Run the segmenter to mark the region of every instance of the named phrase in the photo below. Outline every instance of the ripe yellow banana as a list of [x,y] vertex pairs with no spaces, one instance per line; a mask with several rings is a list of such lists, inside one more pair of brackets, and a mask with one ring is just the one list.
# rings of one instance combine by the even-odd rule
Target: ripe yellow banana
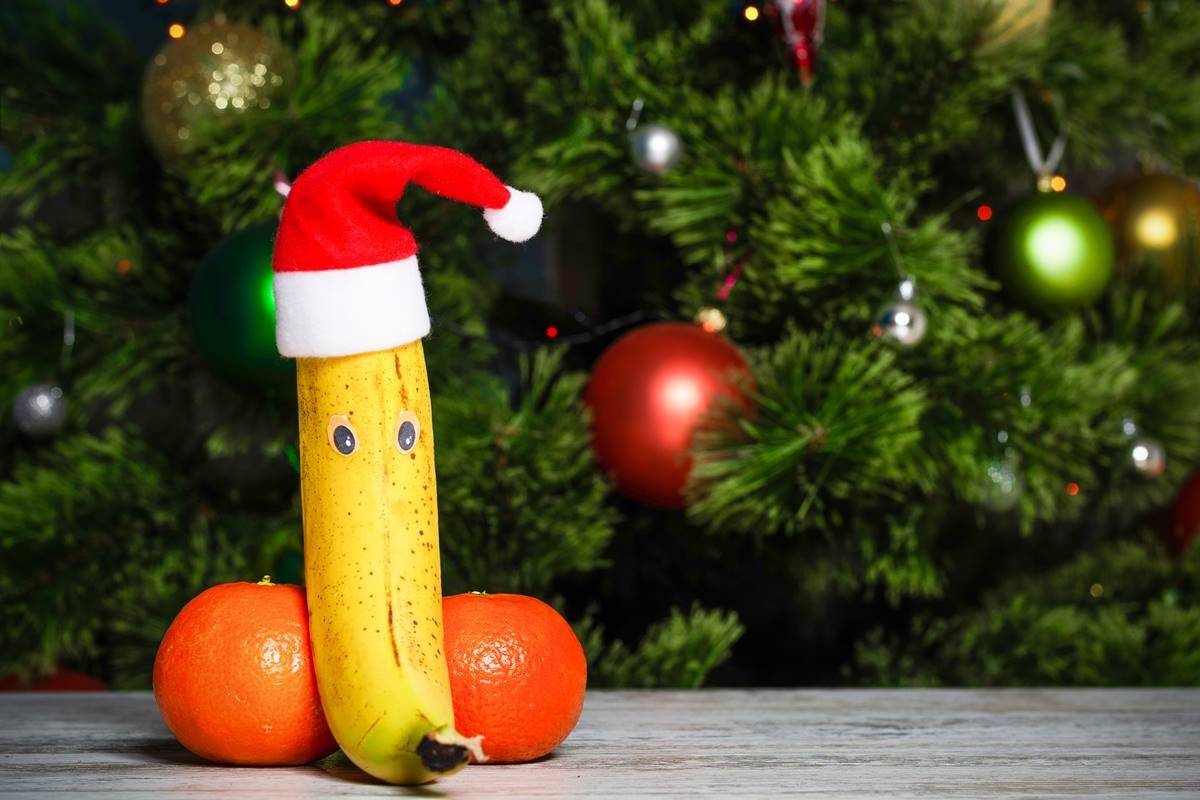
[[484,761],[479,737],[467,739],[456,732],[443,644],[441,578],[431,408],[422,343],[418,340],[392,349],[338,357],[297,359],[297,366],[305,569],[314,661],[322,704],[335,739],[353,762],[375,777],[397,784],[422,784],[464,768],[471,754]]

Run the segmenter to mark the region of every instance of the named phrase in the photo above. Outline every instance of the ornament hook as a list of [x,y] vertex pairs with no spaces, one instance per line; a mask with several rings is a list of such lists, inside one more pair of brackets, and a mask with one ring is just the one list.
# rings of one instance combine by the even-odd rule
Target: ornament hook
[[1062,125],[1048,153],[1043,157],[1042,151],[1033,121],[1031,112],[1024,94],[1019,88],[1014,87],[1012,91],[1012,104],[1022,145],[1028,162],[1031,169],[1039,179],[1046,179],[1057,170],[1065,151],[1068,129],[1066,125]]
[[630,113],[625,124],[626,131],[631,133],[637,128],[644,105],[643,98],[637,98],[632,102]]

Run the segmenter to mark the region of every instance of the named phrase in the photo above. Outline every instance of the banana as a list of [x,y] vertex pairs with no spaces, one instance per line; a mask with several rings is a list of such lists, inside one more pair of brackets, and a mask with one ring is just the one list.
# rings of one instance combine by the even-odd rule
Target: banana
[[462,769],[472,756],[484,762],[480,737],[467,738],[455,732],[447,666],[443,648],[441,579],[431,405],[422,343],[418,340],[395,348],[347,356],[297,359],[297,373],[305,568],[314,662],[321,700],[332,732],[347,756],[364,771],[393,784],[422,784]]
[[442,628],[441,581],[431,409],[422,339],[431,329],[413,235],[395,216],[396,204],[409,182],[447,198],[477,206],[491,232],[510,242],[525,242],[539,231],[544,211],[537,195],[507,186],[478,162],[451,149],[400,142],[370,141],[347,145],[327,154],[300,174],[287,194],[273,253],[277,351],[297,360],[301,485],[306,579],[313,659],[322,704],[336,741],[353,762],[371,775],[399,785],[425,783],[485,758],[479,737],[466,738],[455,730]]

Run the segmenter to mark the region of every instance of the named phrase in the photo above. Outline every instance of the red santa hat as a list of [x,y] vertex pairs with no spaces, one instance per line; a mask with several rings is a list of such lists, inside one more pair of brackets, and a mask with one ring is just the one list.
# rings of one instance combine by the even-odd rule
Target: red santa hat
[[471,158],[450,149],[384,141],[367,141],[343,147],[320,159],[297,178],[287,196],[275,245],[273,262],[278,351],[286,357],[332,357],[387,349],[423,338],[431,328],[416,257],[418,246],[411,232],[395,218],[394,207],[409,180],[439,195],[484,208],[483,215],[492,232],[507,240],[522,243],[537,233],[544,213],[538,196],[505,186],[496,176]]

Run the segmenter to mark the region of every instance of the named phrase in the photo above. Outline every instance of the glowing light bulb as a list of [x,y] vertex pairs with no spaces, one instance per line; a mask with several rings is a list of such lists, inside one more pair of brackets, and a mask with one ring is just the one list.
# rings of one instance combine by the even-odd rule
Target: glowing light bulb
[[1066,179],[1060,175],[1055,175],[1050,180],[1050,188],[1056,192],[1061,192],[1066,189],[1067,185]]
[[1160,208],[1153,208],[1145,211],[1137,217],[1135,224],[1135,234],[1139,242],[1148,248],[1161,249],[1169,247],[1174,244],[1178,236],[1178,231],[1175,219],[1168,211]]
[[185,35],[186,31],[185,26],[179,23],[172,23],[168,28],[168,35],[174,39],[180,39]]
[[297,9],[300,5],[300,0],[284,0],[285,6],[293,10]]
[[988,205],[984,204],[979,206],[976,213],[977,217],[980,221],[989,221],[993,215],[993,209]]
[[545,334],[548,339],[554,339],[558,337],[559,331],[557,327],[552,325],[546,327]]
[[753,22],[759,18],[760,13],[757,7],[753,6],[746,6],[743,13],[746,20]]

